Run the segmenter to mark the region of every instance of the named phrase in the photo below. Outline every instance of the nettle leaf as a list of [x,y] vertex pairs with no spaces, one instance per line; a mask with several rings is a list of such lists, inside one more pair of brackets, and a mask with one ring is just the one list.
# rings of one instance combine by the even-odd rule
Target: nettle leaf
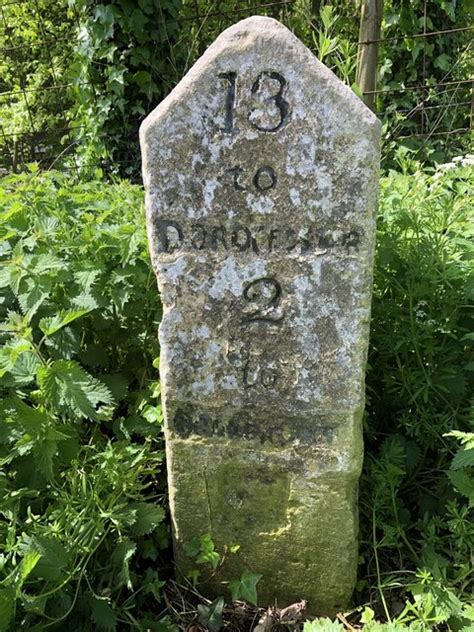
[[12,418],[20,424],[25,430],[31,434],[37,434],[43,425],[48,422],[48,416],[44,411],[32,407],[27,404],[16,395],[12,395],[12,396],[4,400],[0,406],[0,410],[3,416]]
[[74,321],[91,311],[90,309],[83,309],[79,310],[64,310],[52,317],[42,318],[39,323],[39,327],[46,336],[51,336],[64,327]]
[[232,601],[244,600],[255,606],[257,605],[257,590],[256,586],[262,577],[262,574],[254,573],[248,570],[243,570],[240,580],[230,581],[229,586],[231,593]]
[[126,539],[119,543],[112,554],[112,562],[121,568],[118,575],[119,584],[126,585],[129,590],[133,589],[132,583],[131,581],[129,567],[130,561],[136,551],[136,545],[133,541]]
[[6,373],[14,370],[18,360],[23,353],[31,350],[31,343],[27,340],[21,338],[17,338],[12,343],[3,345],[0,349],[0,378]]
[[46,366],[39,366],[38,371],[38,381],[48,403],[63,413],[98,420],[99,417],[96,410],[97,404],[113,404],[113,398],[108,388],[101,382],[89,374],[73,360],[57,360]]
[[5,588],[0,588],[0,632],[7,632],[10,628],[10,623],[13,617],[15,606],[15,590],[10,587]]
[[67,265],[64,259],[59,258],[52,254],[48,253],[41,254],[32,256],[28,266],[31,272],[37,275],[45,273],[49,273],[54,270],[64,270]]
[[[99,307],[99,300],[89,292],[83,292],[72,299],[72,303],[78,307],[87,311],[91,311]],[[105,304],[105,301],[101,301],[101,304]]]
[[474,477],[467,472],[463,470],[450,470],[447,474],[454,488],[462,495],[466,497],[469,501],[470,506],[474,506]]
[[73,328],[66,326],[55,334],[45,339],[45,345],[49,348],[52,359],[70,359],[80,351],[80,336]]
[[49,296],[50,292],[50,283],[38,282],[29,278],[26,284],[26,289],[17,295],[18,301],[23,314],[26,316],[29,322],[39,308]]
[[28,384],[35,380],[36,376],[36,372],[40,362],[37,356],[33,352],[27,351],[20,355],[15,363],[11,368],[9,372],[11,376],[14,385],[23,385]]
[[460,469],[474,466],[474,447],[469,449],[462,449],[457,452],[454,457],[451,464],[451,469],[456,470]]
[[68,551],[60,541],[52,536],[37,535],[32,538],[25,539],[31,547],[39,553],[41,557],[32,572],[32,577],[45,579],[47,581],[56,581],[60,579],[63,571],[68,565],[70,560],[70,556]]
[[222,616],[225,602],[223,597],[217,597],[209,606],[201,605],[201,604],[197,606],[199,622],[211,632],[217,632],[224,624]]
[[130,505],[130,509],[132,509],[135,516],[135,520],[131,527],[131,531],[135,534],[141,536],[151,532],[165,519],[165,512],[163,508],[158,505],[150,503],[142,502],[140,503],[134,503]]
[[104,630],[109,632],[113,632],[116,630],[117,618],[109,604],[109,600],[105,597],[101,598],[94,595],[90,598],[91,608],[91,619],[100,630]]
[[32,452],[36,465],[45,478],[49,480],[53,478],[53,460],[58,450],[58,444],[52,428],[48,428],[46,431],[46,435],[35,439]]
[[89,269],[79,270],[73,273],[73,277],[78,285],[82,292],[88,294],[95,283],[100,273],[98,269],[93,268]]

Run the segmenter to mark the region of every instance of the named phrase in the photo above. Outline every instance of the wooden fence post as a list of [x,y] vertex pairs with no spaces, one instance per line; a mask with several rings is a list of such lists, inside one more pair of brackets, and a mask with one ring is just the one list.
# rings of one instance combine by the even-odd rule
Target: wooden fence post
[[373,110],[375,96],[372,92],[376,90],[376,81],[378,50],[379,45],[381,24],[383,13],[383,0],[363,0],[359,34],[358,59],[357,67],[356,82],[361,90],[365,104]]

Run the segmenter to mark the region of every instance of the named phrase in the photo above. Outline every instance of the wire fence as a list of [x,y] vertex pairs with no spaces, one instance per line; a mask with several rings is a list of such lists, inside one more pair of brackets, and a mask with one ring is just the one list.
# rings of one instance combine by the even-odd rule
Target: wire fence
[[[89,142],[83,114],[88,104],[81,103],[82,114],[78,117],[77,94],[88,90],[88,99],[100,105],[102,85],[96,85],[91,77],[76,77],[72,80],[58,61],[56,53],[58,45],[64,46],[73,63],[75,47],[82,36],[80,15],[63,4],[64,18],[54,23],[50,18],[51,7],[40,0],[4,0],[0,8],[0,174],[23,169],[27,163],[38,162],[41,168],[66,167],[80,175],[85,145]],[[474,26],[429,29],[428,2],[424,0],[423,31],[401,36],[385,37],[368,41],[357,41],[359,14],[346,12],[345,18],[354,33],[352,44],[356,51],[362,45],[376,43],[380,46],[423,40],[423,48],[418,75],[404,83],[382,79],[377,89],[369,93],[376,96],[375,112],[385,121],[384,143],[401,142],[409,146],[412,141],[417,149],[435,140],[450,143],[454,151],[460,146],[466,147],[472,128],[474,78],[468,76],[465,71],[472,59],[472,41],[469,36]],[[191,15],[168,16],[162,26],[166,29],[192,29],[200,47],[199,38],[210,21],[216,33],[238,20],[257,13],[276,17],[292,29],[292,17],[302,0],[243,3],[235,1],[234,7],[227,1],[210,3],[208,9],[200,12],[198,1]],[[136,127],[115,140],[117,149],[112,158],[97,158],[97,166],[109,172],[117,170],[134,178],[139,177],[138,142],[136,134],[145,111],[136,115]],[[442,67],[435,80],[426,73],[430,42],[436,37],[448,38],[466,38],[447,67]],[[321,25],[317,15],[310,15],[310,27],[316,36]],[[34,25],[34,38],[24,37],[29,24]],[[94,62],[98,67],[106,67],[106,60]],[[100,132],[103,140],[108,133],[105,128]],[[172,49],[167,61],[172,63],[173,55]],[[24,9],[21,20],[18,13]],[[155,76],[161,76],[154,67]],[[134,144],[136,152],[129,151]]]

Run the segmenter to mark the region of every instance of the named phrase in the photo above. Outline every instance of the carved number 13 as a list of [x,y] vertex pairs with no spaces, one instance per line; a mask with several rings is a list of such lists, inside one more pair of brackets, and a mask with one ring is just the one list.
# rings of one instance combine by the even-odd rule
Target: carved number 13
[[[279,120],[274,125],[260,125],[252,120],[252,110],[248,116],[251,125],[260,131],[269,132],[276,132],[285,124],[288,118],[289,108],[288,102],[284,99],[283,94],[287,81],[280,73],[273,71],[264,71],[259,74],[253,84],[251,90],[252,95],[256,95],[262,91],[262,87],[266,79],[270,79],[278,82],[279,87],[277,92],[265,98],[265,103],[271,104],[272,102],[279,112]],[[236,85],[237,73],[232,72],[218,74],[219,78],[226,80],[228,84],[225,101],[225,119],[224,126],[220,129],[227,133],[231,133],[235,130],[234,125],[234,112],[236,96]]]

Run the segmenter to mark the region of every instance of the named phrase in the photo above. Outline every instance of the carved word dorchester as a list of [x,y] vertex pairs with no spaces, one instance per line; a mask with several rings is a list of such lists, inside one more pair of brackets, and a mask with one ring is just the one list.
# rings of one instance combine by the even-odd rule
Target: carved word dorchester
[[284,253],[294,253],[298,254],[315,253],[323,254],[329,249],[336,249],[343,253],[357,252],[360,239],[358,231],[322,231],[314,226],[297,231],[293,228],[278,228],[259,225],[248,227],[239,223],[211,225],[205,222],[193,222],[186,226],[173,220],[160,219],[156,223],[156,228],[159,236],[158,245],[158,252],[165,253],[188,250],[201,251],[206,250],[216,252],[220,251],[242,253],[250,250],[256,254],[270,254],[276,251]]
[[185,553],[185,543],[204,533],[210,533],[218,549],[237,542],[241,547],[210,580],[207,592],[218,594],[246,568],[264,575],[258,587],[260,603],[284,606],[305,598],[310,613],[333,614],[348,602],[355,580],[357,561],[357,484],[362,461],[361,421],[364,403],[364,379],[369,323],[378,161],[378,121],[368,109],[283,26],[269,18],[253,17],[224,32],[173,91],[142,124],[141,136],[150,250],[164,308],[160,330],[162,391],[176,565],[184,573],[194,565]]

